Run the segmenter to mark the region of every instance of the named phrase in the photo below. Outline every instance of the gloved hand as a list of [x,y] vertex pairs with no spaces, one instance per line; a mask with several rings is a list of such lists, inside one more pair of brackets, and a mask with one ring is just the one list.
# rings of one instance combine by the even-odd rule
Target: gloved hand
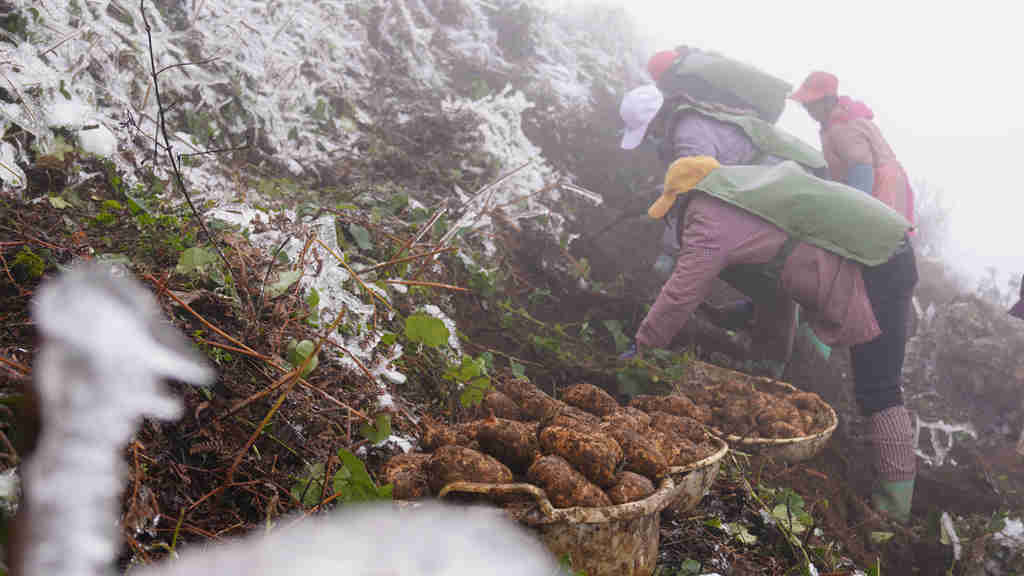
[[642,356],[636,343],[634,341],[628,349],[619,356],[619,360],[630,360],[636,358],[641,358]]
[[666,278],[670,277],[674,269],[676,262],[670,255],[662,253],[658,256],[654,266],[655,272],[660,276]]

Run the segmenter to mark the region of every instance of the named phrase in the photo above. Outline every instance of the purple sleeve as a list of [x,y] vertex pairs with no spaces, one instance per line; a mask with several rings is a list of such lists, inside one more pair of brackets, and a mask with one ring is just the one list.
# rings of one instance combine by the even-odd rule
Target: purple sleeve
[[719,236],[722,227],[706,211],[695,210],[688,211],[683,236],[683,247],[672,275],[663,288],[638,330],[636,340],[641,348],[667,348],[675,336],[685,325],[698,306],[707,296],[715,280],[725,265],[727,252]]
[[672,139],[674,159],[693,156],[711,156],[724,165],[739,165],[751,163],[758,154],[758,150],[744,130],[738,126],[692,111],[682,113],[676,124]]
[[717,158],[718,154],[714,144],[716,137],[704,116],[694,112],[686,112],[681,115],[676,125],[673,135],[673,159],[695,156],[708,156]]

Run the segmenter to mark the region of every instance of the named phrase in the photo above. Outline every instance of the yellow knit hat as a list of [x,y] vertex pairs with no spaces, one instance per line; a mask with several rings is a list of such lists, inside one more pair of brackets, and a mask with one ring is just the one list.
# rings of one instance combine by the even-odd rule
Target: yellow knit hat
[[649,207],[648,216],[653,219],[661,219],[672,207],[678,195],[688,192],[711,172],[720,166],[715,158],[708,156],[682,157],[672,163],[666,173],[663,194]]

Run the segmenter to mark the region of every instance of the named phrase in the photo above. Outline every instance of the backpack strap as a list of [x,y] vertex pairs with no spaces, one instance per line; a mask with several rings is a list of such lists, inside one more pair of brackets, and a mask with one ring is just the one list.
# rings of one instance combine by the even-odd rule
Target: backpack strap
[[788,234],[786,239],[780,247],[772,260],[764,264],[764,273],[770,277],[777,281],[781,280],[782,271],[788,258],[800,241]]

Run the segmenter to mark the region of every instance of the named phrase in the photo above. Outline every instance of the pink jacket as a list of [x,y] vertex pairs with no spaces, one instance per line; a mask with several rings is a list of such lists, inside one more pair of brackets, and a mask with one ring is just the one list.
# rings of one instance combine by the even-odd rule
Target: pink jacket
[[858,164],[872,165],[874,174],[873,195],[905,217],[910,223],[914,225],[914,213],[913,194],[905,171],[879,129],[872,120],[874,116],[872,110],[861,102],[842,96],[834,109],[827,125],[823,126],[820,133],[823,152],[829,169],[830,179],[845,183],[851,166]]
[[[702,301],[706,299],[714,281],[727,266],[738,264],[763,264],[772,260],[786,239],[786,234],[779,228],[763,219],[708,195],[692,191],[693,197],[687,209],[681,232],[682,248],[675,269],[639,328],[636,338],[641,348],[666,348]],[[794,301],[800,304],[809,324],[822,342],[830,346],[850,346],[872,340],[881,334],[863,282],[861,265],[811,245],[798,243],[783,267],[779,289],[775,294],[751,294],[758,310],[755,333],[765,356],[775,360],[788,360],[795,328]]]

